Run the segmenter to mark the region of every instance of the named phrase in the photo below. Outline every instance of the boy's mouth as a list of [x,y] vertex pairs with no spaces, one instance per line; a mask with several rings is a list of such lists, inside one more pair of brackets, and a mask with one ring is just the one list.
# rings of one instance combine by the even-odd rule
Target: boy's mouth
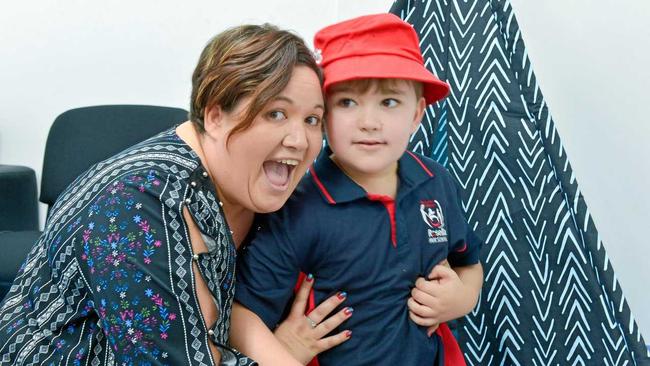
[[289,185],[291,174],[300,161],[293,159],[278,159],[276,160],[271,160],[263,162],[263,169],[270,184],[275,188],[279,190],[285,190]]
[[358,140],[353,142],[355,145],[359,145],[367,147],[372,147],[387,144],[383,141],[375,139],[362,139],[364,140]]

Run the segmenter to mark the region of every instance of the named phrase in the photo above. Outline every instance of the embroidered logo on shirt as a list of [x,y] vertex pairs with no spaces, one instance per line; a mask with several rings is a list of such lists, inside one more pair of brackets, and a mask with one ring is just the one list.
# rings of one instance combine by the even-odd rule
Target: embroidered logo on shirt
[[447,232],[445,226],[444,217],[439,202],[436,200],[422,200],[420,203],[420,210],[422,217],[428,228],[427,230],[429,243],[439,243],[447,241]]

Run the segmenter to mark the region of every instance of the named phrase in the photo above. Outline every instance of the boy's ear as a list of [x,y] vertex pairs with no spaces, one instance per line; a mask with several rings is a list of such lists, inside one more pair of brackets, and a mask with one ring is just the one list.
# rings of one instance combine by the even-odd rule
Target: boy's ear
[[411,130],[411,134],[413,134],[418,129],[422,119],[424,115],[424,113],[426,106],[426,102],[424,97],[420,97],[417,102],[413,122],[412,120]]

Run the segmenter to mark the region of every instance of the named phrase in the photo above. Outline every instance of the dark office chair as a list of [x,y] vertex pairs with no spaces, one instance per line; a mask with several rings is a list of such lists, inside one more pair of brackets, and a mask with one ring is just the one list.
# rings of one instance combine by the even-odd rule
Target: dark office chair
[[[113,155],[130,146],[170,127],[186,120],[188,114],[185,110],[167,107],[136,105],[108,105],[73,109],[65,112],[56,118],[50,129],[46,145],[41,182],[40,202],[48,205],[48,211],[65,188],[79,175],[92,165]],[[38,213],[35,201],[36,184],[33,170],[24,167],[8,166],[0,166],[0,238],[0,300],[6,295],[20,266],[40,234],[37,228]]]

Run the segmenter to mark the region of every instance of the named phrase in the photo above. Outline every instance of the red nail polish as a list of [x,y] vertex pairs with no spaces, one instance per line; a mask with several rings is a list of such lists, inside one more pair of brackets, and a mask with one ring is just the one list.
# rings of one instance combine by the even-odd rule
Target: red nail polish
[[350,338],[352,334],[352,331],[348,330],[346,331],[345,332],[345,336],[348,338]]
[[351,307],[347,307],[344,311],[345,314],[349,316],[353,313],[354,309]]
[[306,281],[308,282],[312,282],[314,278],[312,274],[308,274],[307,278],[306,276]]
[[339,292],[337,295],[337,297],[341,300],[345,299],[347,297],[347,293],[345,292]]

